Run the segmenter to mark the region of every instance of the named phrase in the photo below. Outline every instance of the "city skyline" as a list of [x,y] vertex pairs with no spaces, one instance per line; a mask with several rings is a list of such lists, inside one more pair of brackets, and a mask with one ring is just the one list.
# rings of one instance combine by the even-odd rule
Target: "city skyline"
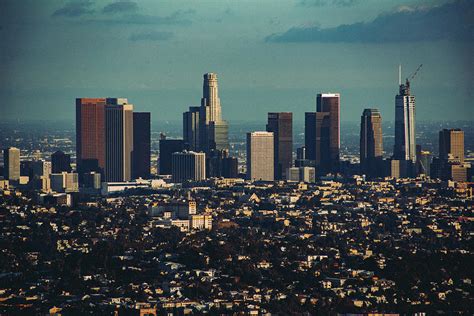
[[[421,0],[391,1],[283,1],[276,6],[269,1],[209,2],[132,2],[126,7],[118,7],[111,1],[87,1],[74,7],[73,2],[41,1],[4,1],[1,13],[3,24],[0,33],[6,44],[1,64],[3,72],[0,91],[4,101],[0,109],[2,119],[46,119],[52,111],[61,119],[72,118],[72,111],[65,105],[76,96],[112,95],[127,96],[158,120],[168,120],[180,115],[184,108],[197,104],[200,91],[193,79],[207,71],[220,73],[221,97],[226,107],[226,119],[232,120],[244,119],[243,113],[251,111],[260,117],[271,111],[312,111],[313,95],[318,91],[340,91],[347,108],[341,117],[341,121],[357,121],[362,110],[368,107],[378,107],[387,121],[394,121],[394,114],[391,110],[398,64],[403,64],[403,78],[408,77],[420,63],[426,65],[415,81],[418,104],[417,115],[432,121],[438,117],[453,120],[471,117],[472,57],[468,53],[472,47],[472,24],[466,20],[473,5],[470,1]],[[351,40],[340,36],[340,26],[345,24],[356,36]],[[357,36],[357,22],[362,22],[368,29],[366,36]],[[392,19],[386,29],[379,31],[378,24],[387,22],[388,16]],[[448,112],[443,105],[449,103],[454,110]],[[415,27],[408,32],[404,22]],[[392,34],[406,34],[398,39]]]

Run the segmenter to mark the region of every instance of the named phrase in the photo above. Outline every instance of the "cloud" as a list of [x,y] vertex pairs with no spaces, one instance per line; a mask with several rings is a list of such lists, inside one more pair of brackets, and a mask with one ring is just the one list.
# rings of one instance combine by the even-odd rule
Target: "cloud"
[[131,14],[120,16],[120,18],[113,17],[111,18],[103,18],[95,20],[95,22],[109,23],[116,24],[127,24],[150,25],[187,25],[191,24],[191,20],[187,16],[193,13],[190,11],[185,11],[179,10],[167,16],[161,16],[141,14]]
[[138,5],[136,2],[130,1],[116,1],[118,2],[114,2],[107,5],[102,9],[102,13],[106,14],[110,14],[125,13],[134,12],[138,10]]
[[84,1],[78,0],[74,0],[76,1],[71,1],[69,2],[61,8],[60,8],[53,12],[52,16],[55,17],[62,17],[60,16],[74,18],[79,17],[84,15],[88,15],[94,13],[94,10],[89,7],[92,5],[92,2],[85,0]]
[[440,6],[430,7],[401,7],[391,13],[381,15],[371,22],[362,22],[329,28],[321,28],[317,26],[310,26],[294,27],[281,34],[273,34],[265,38],[267,42],[320,42],[327,43],[331,42],[366,43],[400,42],[421,41],[446,40],[474,41],[474,24],[471,20],[474,16],[474,0],[457,0]]
[[331,6],[348,7],[353,6],[360,2],[360,0],[301,0],[298,5],[309,7],[316,7]]
[[151,32],[147,32],[132,34],[129,39],[129,40],[134,41],[162,41],[171,39],[173,35],[173,33],[169,32],[165,32],[149,31]]

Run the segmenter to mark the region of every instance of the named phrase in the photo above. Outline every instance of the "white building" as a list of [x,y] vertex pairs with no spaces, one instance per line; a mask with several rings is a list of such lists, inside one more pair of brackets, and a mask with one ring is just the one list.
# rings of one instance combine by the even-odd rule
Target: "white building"
[[274,136],[273,132],[257,131],[253,132],[247,133],[247,179],[254,181],[254,180],[273,181],[274,179]]

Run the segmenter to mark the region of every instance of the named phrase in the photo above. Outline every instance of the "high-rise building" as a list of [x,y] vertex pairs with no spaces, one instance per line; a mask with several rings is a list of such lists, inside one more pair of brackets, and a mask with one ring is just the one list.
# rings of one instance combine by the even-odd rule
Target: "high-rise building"
[[329,131],[330,123],[330,117],[328,113],[308,112],[305,115],[305,153],[306,159],[309,163],[302,165],[310,165],[318,167],[318,172],[324,173],[329,171],[330,161],[330,156],[329,154],[330,150],[329,146],[330,142],[330,135]]
[[77,168],[80,173],[92,171],[104,172],[105,168],[106,155],[105,150],[105,112],[106,98],[78,98],[76,101],[76,140],[77,162]]
[[124,98],[108,98],[105,110],[106,132],[106,155],[105,182],[123,182],[132,180],[132,165],[133,143],[133,104],[128,104],[128,100]]
[[247,178],[252,181],[257,180],[270,181],[274,181],[274,136],[273,132],[256,131],[258,132],[253,132],[247,133]]
[[435,159],[432,164],[433,168],[433,176],[440,178],[443,180],[450,180],[463,182],[468,180],[468,172],[470,165],[464,162],[464,132],[459,129],[444,129],[439,132],[439,159]]
[[172,154],[176,152],[180,152],[184,150],[184,141],[181,139],[168,139],[164,138],[160,139],[159,146],[159,174],[164,175],[168,175],[172,174]]
[[70,155],[66,154],[59,150],[54,153],[51,156],[52,169],[52,173],[70,172],[71,170],[71,160]]
[[183,138],[186,148],[190,150],[199,150],[199,137],[200,107],[196,106],[191,106],[188,111],[183,113]]
[[400,83],[399,88],[399,93],[395,98],[395,136],[394,153],[393,158],[397,160],[408,160],[415,164],[416,160],[416,148],[415,125],[415,96],[411,95],[410,88],[410,83],[407,78],[405,85]]
[[380,176],[380,164],[383,154],[382,129],[382,118],[378,109],[365,109],[361,117],[360,136],[360,163],[362,172],[369,176]]
[[212,150],[221,150],[229,148],[227,132],[228,129],[226,121],[222,120],[222,113],[220,101],[218,94],[218,89],[217,74],[213,73],[206,73],[203,77],[203,96],[201,100],[201,104],[199,116],[199,144],[200,150],[208,153]]
[[172,155],[172,178],[173,182],[181,183],[187,181],[200,181],[206,179],[206,160],[205,153],[199,153],[191,151],[183,151],[181,152],[174,152]]
[[266,128],[267,132],[273,132],[274,136],[274,179],[279,180],[284,179],[286,175],[286,170],[292,166],[293,142],[292,119],[292,112],[284,112],[276,113],[272,112],[268,114],[268,120]]
[[5,148],[3,152],[4,166],[3,170],[4,172],[4,178],[8,180],[16,181],[20,180],[20,149],[13,147]]
[[77,173],[73,173],[61,172],[63,173],[59,173],[55,174],[55,173],[50,174],[50,182],[51,188],[53,191],[60,192],[77,192],[79,189],[78,179],[78,175]]
[[208,145],[209,151],[224,151],[229,149],[228,132],[228,125],[226,121],[218,121],[220,122],[210,121],[208,128]]
[[439,155],[440,159],[447,161],[456,161],[464,164],[464,132],[460,129],[444,129],[439,132]]
[[313,167],[292,167],[287,169],[286,174],[287,180],[290,181],[302,182],[313,183],[315,182],[315,168]]
[[38,178],[44,176],[48,178],[52,171],[52,167],[51,162],[43,160],[37,160],[33,162],[32,167],[32,178]]
[[[317,95],[316,110],[317,114],[316,121],[317,129],[320,133],[317,137],[316,142],[318,145],[318,137],[321,137],[320,147],[316,147],[317,154],[315,154],[320,156],[320,167],[322,172],[337,172],[339,168],[340,150],[340,93],[324,93]],[[329,147],[329,151],[324,150],[326,146]],[[325,141],[326,136],[328,144],[326,145]],[[320,125],[322,129],[318,129]]]
[[150,176],[151,150],[151,131],[150,118],[151,114],[148,112],[133,112],[133,147],[132,178],[136,179],[142,177],[140,178],[148,179]]
[[430,152],[422,150],[421,145],[417,145],[417,163],[416,161],[417,169],[417,173],[418,175],[423,174],[427,176],[431,176],[431,168],[432,156]]

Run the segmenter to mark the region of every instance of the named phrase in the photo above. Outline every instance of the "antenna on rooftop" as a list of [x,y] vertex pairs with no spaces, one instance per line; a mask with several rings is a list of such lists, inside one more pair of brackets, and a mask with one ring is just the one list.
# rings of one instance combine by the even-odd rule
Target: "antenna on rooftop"
[[398,84],[401,85],[401,69],[402,67],[400,63],[399,66],[399,75]]

